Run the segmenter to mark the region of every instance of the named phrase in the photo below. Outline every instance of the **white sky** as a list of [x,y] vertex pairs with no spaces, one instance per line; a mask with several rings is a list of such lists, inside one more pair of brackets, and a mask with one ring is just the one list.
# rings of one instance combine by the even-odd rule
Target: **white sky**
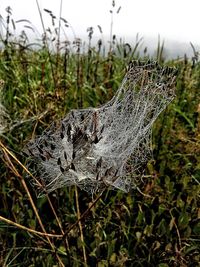
[[[162,38],[176,40],[182,42],[190,42],[200,44],[200,0],[116,0],[116,4],[115,11],[120,6],[122,7],[119,14],[114,14],[114,26],[113,33],[120,37],[134,37],[137,32],[142,36],[158,37],[158,33]],[[91,26],[95,27],[96,34],[99,35],[96,25],[101,25],[103,30],[104,36],[109,35],[110,29],[110,12],[112,1],[110,0],[63,0],[62,16],[71,24],[77,36],[85,34],[87,27]],[[0,13],[5,19],[5,8],[10,5],[13,11],[13,16],[15,20],[24,19],[30,20],[40,32],[42,32],[40,19],[36,4],[36,0],[0,0]],[[59,17],[59,4],[60,0],[38,0],[42,9],[44,8],[52,10],[55,15]],[[47,14],[44,11],[45,27],[52,25]]]

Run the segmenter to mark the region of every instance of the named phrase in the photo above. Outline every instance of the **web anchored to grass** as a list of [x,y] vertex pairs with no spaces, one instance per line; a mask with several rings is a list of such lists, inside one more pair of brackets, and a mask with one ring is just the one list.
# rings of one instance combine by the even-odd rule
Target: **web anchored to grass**
[[99,108],[92,108],[77,110],[73,110],[63,119],[59,125],[55,123],[39,137],[28,144],[28,148],[29,154],[36,164],[34,164],[37,174],[45,188],[49,192],[57,188],[66,186],[77,185],[88,192],[92,193],[101,190],[107,186],[120,189],[127,192],[135,183],[137,177],[142,173],[145,165],[151,156],[151,130],[154,122],[163,109],[171,102],[175,95],[174,90],[175,86],[176,70],[168,67],[164,68],[160,66],[155,62],[144,62],[134,61],[130,64],[120,87],[112,99],[107,103]]

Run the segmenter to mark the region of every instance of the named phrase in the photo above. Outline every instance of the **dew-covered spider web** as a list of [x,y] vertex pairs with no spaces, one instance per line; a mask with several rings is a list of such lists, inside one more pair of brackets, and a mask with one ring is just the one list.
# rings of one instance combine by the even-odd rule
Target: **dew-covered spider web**
[[120,87],[112,99],[104,105],[98,108],[92,108],[75,110],[71,110],[65,118],[59,123],[53,123],[49,129],[28,144],[28,151],[35,164],[36,176],[39,177],[47,192],[66,186],[76,185],[90,193],[100,191],[107,186],[125,191],[126,193],[134,185],[137,178],[143,171],[147,162],[152,157],[151,144],[151,138],[152,126],[157,117],[166,107],[171,102],[175,95],[174,90],[175,86],[176,70],[168,67],[163,68],[155,62],[145,62],[133,61],[130,64]]

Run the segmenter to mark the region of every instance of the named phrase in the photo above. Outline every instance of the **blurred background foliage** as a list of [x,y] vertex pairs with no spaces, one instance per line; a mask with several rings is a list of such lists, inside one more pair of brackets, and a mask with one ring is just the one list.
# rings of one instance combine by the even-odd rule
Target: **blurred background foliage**
[[[134,189],[129,193],[106,190],[84,219],[68,233],[66,243],[58,238],[51,238],[52,248],[44,236],[36,235],[0,220],[0,266],[63,266],[106,266],[157,266],[161,267],[176,266],[199,266],[200,258],[200,208],[199,204],[200,182],[200,64],[197,53],[194,48],[194,56],[191,61],[186,57],[166,61],[163,54],[164,44],[159,41],[154,58],[161,64],[176,67],[179,72],[176,89],[176,98],[161,115],[154,125],[153,138],[153,149],[154,159],[148,162],[144,179],[140,180],[139,190]],[[35,230],[42,231],[35,213],[30,203],[30,198],[24,188],[23,180],[27,185],[45,229],[49,233],[58,233],[65,232],[91,204],[94,197],[74,187],[59,189],[48,195],[59,219],[60,228],[46,196],[38,199],[25,171],[19,163],[26,164],[22,151],[28,141],[38,135],[52,123],[64,117],[71,108],[96,107],[111,99],[123,78],[127,64],[133,59],[146,60],[150,58],[147,47],[144,51],[139,50],[141,40],[137,38],[135,47],[121,41],[112,34],[107,47],[101,38],[96,43],[92,42],[93,28],[88,28],[88,42],[77,38],[72,42],[60,40],[59,32],[53,23],[55,18],[51,11],[45,10],[52,18],[52,26],[44,32],[37,44],[30,42],[24,30],[19,37],[13,35],[11,28],[15,26],[10,8],[8,8],[6,20],[0,20],[3,26],[0,38],[0,78],[2,82],[1,95],[2,103],[6,108],[9,116],[7,129],[1,135],[1,143],[20,161],[17,162],[2,149],[0,153],[0,216]],[[67,27],[67,22],[63,18],[62,22]]]

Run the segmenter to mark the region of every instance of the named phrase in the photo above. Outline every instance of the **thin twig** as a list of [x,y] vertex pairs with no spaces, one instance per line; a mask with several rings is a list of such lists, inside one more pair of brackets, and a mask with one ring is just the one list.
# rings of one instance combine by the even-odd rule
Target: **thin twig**
[[[31,173],[11,152],[7,149],[1,141],[0,140],[0,145],[4,151],[5,149],[5,151],[20,165],[26,173],[30,175],[30,177],[34,179],[40,188],[44,188],[43,189],[46,194],[47,199],[53,213],[55,217],[59,227],[61,231],[61,234],[64,235],[64,232],[62,226],[58,217],[55,210],[47,193],[45,189],[42,185]],[[67,252],[69,256],[69,253],[70,249],[69,248],[69,244],[67,236],[67,234],[64,240],[64,243],[66,248],[66,252]],[[15,171],[15,168],[12,170]],[[17,172],[16,175],[17,177]],[[70,258],[69,259],[70,261]]]
[[61,230],[62,234],[64,234],[64,232],[62,228],[62,226],[59,220],[54,208],[48,195],[46,192],[45,188],[42,185],[32,174],[12,153],[7,149],[1,141],[0,140],[0,145],[4,151],[5,150],[20,166],[21,166],[28,175],[30,175],[30,177],[34,179],[38,186],[43,189],[46,194],[47,199],[51,208],[53,212],[57,222]]
[[43,30],[45,44],[46,46],[49,59],[51,70],[54,83],[55,89],[56,87],[56,82],[54,70],[52,63],[50,51],[48,43],[46,37],[46,32],[43,18],[40,6],[38,0],[36,0],[36,2],[40,18]]
[[30,177],[34,179],[38,186],[42,188],[43,187],[42,185],[30,172],[16,157],[16,156],[7,149],[7,147],[5,147],[3,143],[0,141],[0,145],[3,151],[7,152],[7,154],[8,154],[22,167],[26,172],[26,173],[30,175]]
[[38,235],[42,236],[46,236],[54,238],[61,238],[64,236],[60,234],[54,234],[46,233],[35,230],[32,229],[17,223],[10,220],[4,217],[0,216],[0,220],[6,223],[14,226],[21,229],[32,233]]
[[[35,214],[40,225],[40,226],[44,233],[46,233],[45,227],[44,226],[42,222],[36,207],[34,203],[31,195],[25,182],[24,178],[20,175],[15,167],[11,161],[9,157],[9,155],[11,155],[19,162],[13,154],[3,145],[1,141],[0,142],[0,146],[1,146],[5,156],[8,161],[10,165],[11,170],[13,171],[16,176],[20,179],[23,186],[28,196],[29,200],[31,204]],[[48,242],[52,249],[56,252],[56,249],[55,247],[47,235],[46,237]],[[57,252],[56,255],[56,256],[60,264],[60,265],[64,267],[64,265],[62,261],[58,255],[57,256]],[[22,163],[21,165],[23,165]]]
[[172,219],[174,219],[173,224],[175,226],[178,238],[178,242],[180,250],[182,247],[182,245],[180,233],[178,227],[172,214],[171,209],[169,212],[171,216]]
[[76,226],[77,226],[78,223],[85,218],[85,217],[95,205],[100,199],[103,193],[107,188],[104,188],[102,191],[96,198],[88,208],[80,217],[75,223],[70,226],[68,230],[67,229],[64,235],[63,234],[63,239],[67,236],[70,231]]
[[77,217],[79,221],[78,225],[79,224],[81,243],[82,242],[83,257],[85,265],[86,267],[87,265],[87,260],[85,246],[83,233],[82,224],[80,218],[81,217],[80,212],[79,205],[78,194],[78,190],[76,185],[75,188],[75,193],[76,203],[77,213]]

